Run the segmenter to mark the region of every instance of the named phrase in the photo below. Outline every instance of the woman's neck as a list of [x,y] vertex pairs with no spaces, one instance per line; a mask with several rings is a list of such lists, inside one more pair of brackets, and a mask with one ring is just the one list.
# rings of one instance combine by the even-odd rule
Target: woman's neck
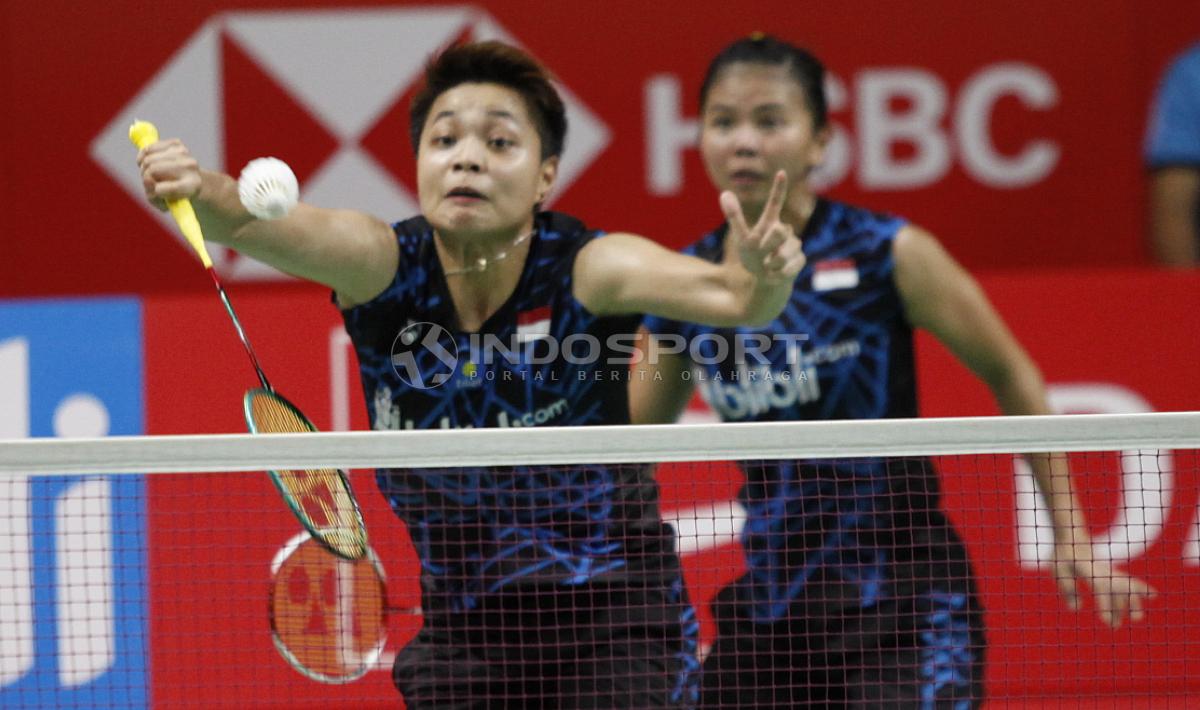
[[435,232],[435,244],[458,321],[457,325],[462,331],[475,332],[508,300],[520,281],[532,242],[532,229],[513,235],[490,238],[476,236],[460,239],[452,237],[446,238]]
[[817,201],[816,195],[807,191],[798,191],[787,201],[781,214],[781,220],[794,228],[797,237],[803,232],[815,208]]
[[[794,189],[787,199],[780,214],[780,221],[791,226],[797,235],[802,233],[815,208],[817,201],[817,196],[807,190]],[[761,210],[754,212],[746,212],[744,216],[748,225],[752,227],[757,223],[762,214]]]

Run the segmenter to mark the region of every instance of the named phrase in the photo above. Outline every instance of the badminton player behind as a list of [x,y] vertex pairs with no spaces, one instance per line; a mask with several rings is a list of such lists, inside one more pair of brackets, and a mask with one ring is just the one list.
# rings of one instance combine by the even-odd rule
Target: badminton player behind
[[[713,185],[736,194],[749,221],[763,210],[772,173],[785,170],[791,184],[781,219],[798,230],[807,261],[783,315],[764,328],[713,328],[673,319],[648,318],[647,329],[698,345],[698,363],[650,348],[652,356],[630,380],[634,423],[673,422],[689,399],[694,379],[711,407],[727,422],[917,417],[912,328],[926,328],[989,386],[1006,414],[1049,414],[1042,376],[973,280],[928,233],[904,221],[816,196],[805,180],[822,158],[829,136],[822,64],[809,53],[772,37],[757,35],[730,44],[712,60],[701,88],[701,154]],[[982,703],[985,643],[982,612],[965,548],[940,507],[936,472],[927,458],[757,464],[745,467],[747,482],[739,495],[748,515],[742,534],[747,573],[718,594],[714,608],[719,634],[702,673],[704,707],[792,707],[808,704],[861,707],[973,707]],[[1105,624],[1117,627],[1127,615],[1138,621],[1152,589],[1091,555],[1090,537],[1062,455],[1029,457],[1053,520],[1058,583],[1074,608],[1084,581]],[[713,332],[729,341],[754,335],[772,343],[768,366],[719,358]],[[731,246],[728,221],[684,251],[717,262]],[[695,365],[701,369],[696,379],[681,376]]]

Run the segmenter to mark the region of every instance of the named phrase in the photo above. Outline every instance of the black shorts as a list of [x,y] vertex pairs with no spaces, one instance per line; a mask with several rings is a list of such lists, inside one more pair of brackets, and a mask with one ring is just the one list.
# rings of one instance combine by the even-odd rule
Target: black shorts
[[[866,608],[844,603],[853,597],[833,585],[816,584],[790,607],[786,618],[769,624],[751,620],[745,601],[746,577],[722,590],[712,606],[718,627],[718,637],[703,665],[701,700],[702,708],[776,708],[821,707],[908,709],[913,708],[942,708],[961,710],[982,706],[985,645],[982,607],[978,601],[966,553],[951,530],[914,531],[920,553],[892,566],[886,594]],[[929,535],[939,543],[925,548]]]
[[425,627],[396,657],[392,677],[410,710],[453,708],[590,709],[693,707],[696,698],[698,665],[695,655],[697,629],[694,614],[678,582],[672,587],[649,588],[620,583],[594,583],[580,587],[529,588],[486,595],[484,606],[466,613],[427,616]]

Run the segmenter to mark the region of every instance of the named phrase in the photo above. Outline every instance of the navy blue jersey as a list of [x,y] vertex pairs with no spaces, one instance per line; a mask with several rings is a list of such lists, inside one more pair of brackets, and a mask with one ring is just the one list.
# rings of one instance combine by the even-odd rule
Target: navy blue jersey
[[[372,301],[344,311],[345,325],[358,354],[361,377],[373,429],[390,429],[628,424],[628,352],[620,351],[619,335],[631,346],[640,316],[598,317],[572,296],[572,271],[578,249],[599,235],[569,216],[545,212],[538,216],[525,268],[511,297],[474,334],[460,331],[429,223],[420,216],[394,225],[400,258],[394,281]],[[423,566],[425,612],[470,610],[478,607],[480,595],[514,585],[580,585],[596,580],[671,580],[678,572],[670,531],[659,521],[656,486],[643,466],[566,466],[380,470],[376,478],[394,510],[407,524]]]
[[[727,422],[913,417],[917,414],[913,338],[893,276],[893,243],[904,221],[821,198],[801,236],[807,263],[797,280],[791,300],[780,317],[762,329],[708,327],[648,317],[647,328],[661,336],[682,336],[695,365],[691,376],[708,404]],[[756,621],[783,619],[799,603],[809,613],[874,604],[890,595],[895,581],[890,572],[901,539],[915,528],[942,525],[937,508],[936,478],[931,468],[920,463],[878,459],[744,464],[747,481],[739,496],[748,513],[743,535],[748,571],[738,590]],[[724,225],[685,250],[713,262],[721,259],[726,229]]]
[[344,311],[345,326],[356,348],[372,427],[379,430],[404,429],[622,424],[629,422],[627,387],[628,352],[619,349],[631,345],[640,316],[600,317],[590,313],[572,294],[572,272],[576,254],[587,243],[600,235],[569,216],[546,212],[538,216],[525,268],[512,295],[474,334],[461,331],[434,244],[432,227],[421,216],[394,225],[400,253],[398,269],[392,283],[372,301]]
[[[645,321],[652,333],[682,335],[698,365],[695,383],[708,404],[726,421],[778,421],[828,419],[863,419],[916,416],[916,399],[912,334],[893,280],[892,241],[905,222],[821,198],[815,208],[801,237],[807,261],[784,312],[764,329],[716,328],[652,317]],[[720,261],[727,227],[723,224],[684,251],[711,261]]]

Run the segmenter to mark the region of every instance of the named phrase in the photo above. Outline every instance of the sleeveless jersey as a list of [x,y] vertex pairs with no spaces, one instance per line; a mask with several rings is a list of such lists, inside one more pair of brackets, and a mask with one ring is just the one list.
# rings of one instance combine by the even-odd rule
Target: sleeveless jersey
[[[598,317],[572,296],[572,269],[579,249],[599,235],[567,215],[543,213],[537,217],[527,262],[514,293],[474,334],[459,331],[445,275],[436,254],[432,227],[420,216],[393,226],[400,253],[395,280],[373,301],[344,310],[344,321],[359,358],[361,380],[374,429],[495,427],[628,424],[628,352],[620,351],[619,338],[631,345],[641,316]],[[580,585],[594,581],[669,582],[679,574],[671,532],[659,520],[656,486],[645,467],[588,465],[560,467],[533,466],[379,470],[376,479],[396,514],[406,522],[421,561],[426,614],[475,609],[480,595],[516,585]]]
[[[917,412],[912,330],[894,282],[892,244],[904,221],[820,198],[801,236],[807,261],[784,313],[763,329],[714,328],[651,317],[645,321],[651,332],[684,341],[695,366],[691,375],[702,396],[723,420],[739,422],[914,417]],[[767,623],[795,613],[815,614],[869,605],[894,593],[893,566],[914,528],[941,527],[935,474],[926,461],[857,458],[853,460],[743,463],[748,481],[739,494],[748,516],[742,535],[749,573],[739,582],[738,597],[746,602],[753,620]],[[725,225],[684,250],[713,262],[722,259]]]

